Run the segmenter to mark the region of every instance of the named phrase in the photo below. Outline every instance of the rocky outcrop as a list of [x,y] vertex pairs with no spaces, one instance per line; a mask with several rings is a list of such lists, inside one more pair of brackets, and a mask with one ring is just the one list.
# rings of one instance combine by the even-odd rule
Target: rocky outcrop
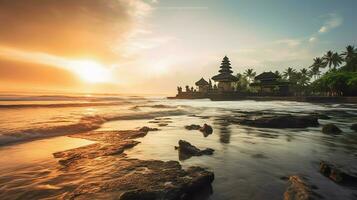
[[192,124],[191,125],[187,125],[186,124],[185,129],[190,130],[197,130],[201,129],[201,126],[200,125]]
[[340,169],[336,166],[330,163],[323,161],[321,161],[320,164],[320,170],[319,168],[320,173],[329,178],[333,181],[340,184],[344,184],[352,186],[357,186],[357,177],[349,174]]
[[352,124],[350,128],[356,132],[357,132],[357,123],[353,124]]
[[213,154],[214,150],[215,149],[208,148],[201,150],[194,146],[188,142],[183,140],[179,140],[179,145],[178,147],[174,147],[179,151],[180,160],[184,160],[189,158],[193,156],[211,155]]
[[211,134],[213,133],[213,129],[210,125],[206,124],[205,124],[202,126],[194,124],[190,124],[192,125],[187,125],[186,124],[185,129],[190,130],[198,130],[202,132],[204,136],[205,137],[206,137]]
[[[124,150],[140,143],[132,139],[145,136],[148,131],[133,130],[135,131],[98,131],[94,132],[78,134],[70,136],[96,141],[97,143],[74,149],[55,153],[54,156],[59,159],[61,166],[59,173],[68,174],[80,174],[82,181],[75,187],[71,186],[66,189],[63,199],[112,199],[129,200],[133,199],[148,200],[154,199],[177,200],[193,199],[195,195],[200,194],[204,191],[211,191],[211,184],[214,179],[214,174],[200,167],[191,167],[185,170],[181,166],[178,161],[143,160],[126,158]],[[208,154],[206,150],[195,152],[198,154]]]
[[312,115],[304,116],[282,115],[280,116],[276,116],[262,117],[255,119],[246,119],[240,120],[239,124],[250,126],[264,128],[298,128],[315,127],[319,126],[318,119],[316,116],[310,116]]
[[288,182],[288,187],[285,193],[284,194],[284,200],[310,200],[315,199],[314,196],[314,194],[311,188],[310,187],[301,177],[297,176],[290,176]]
[[322,129],[322,132],[326,134],[338,134],[342,132],[336,125],[332,124],[325,124]]
[[152,128],[145,126],[141,128],[140,127],[139,131],[147,132],[152,131],[157,131],[160,129],[156,128]]
[[204,137],[206,137],[211,134],[213,133],[213,129],[210,125],[204,124],[203,127],[202,126],[199,130],[203,133]]

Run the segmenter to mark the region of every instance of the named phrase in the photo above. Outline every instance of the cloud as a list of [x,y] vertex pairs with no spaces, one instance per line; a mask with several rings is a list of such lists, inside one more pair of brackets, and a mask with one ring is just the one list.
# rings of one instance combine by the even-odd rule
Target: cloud
[[150,5],[140,0],[63,0],[59,1],[49,0],[38,1],[18,0],[6,1],[8,0],[0,0],[0,41],[0,46],[6,46],[31,51],[36,51],[66,57],[88,57],[103,61],[114,60],[118,58],[118,52],[113,51],[113,48],[121,45],[135,25],[136,21],[141,19],[151,11]]
[[318,39],[317,38],[313,36],[309,38],[309,42],[314,42]]
[[332,13],[328,15],[327,16],[327,20],[325,21],[323,26],[321,26],[318,32],[320,34],[322,34],[328,32],[333,29],[339,27],[343,22],[343,18],[337,14],[336,13]]
[[284,39],[280,40],[277,40],[276,43],[279,44],[285,44],[291,47],[294,47],[300,45],[302,41],[301,39]]

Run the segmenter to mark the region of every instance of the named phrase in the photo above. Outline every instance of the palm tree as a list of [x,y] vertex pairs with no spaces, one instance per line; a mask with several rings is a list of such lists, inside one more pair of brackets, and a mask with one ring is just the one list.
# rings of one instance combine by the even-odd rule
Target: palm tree
[[328,51],[324,56],[323,58],[326,63],[329,67],[330,70],[332,65],[333,66],[335,70],[343,61],[342,57],[337,53],[331,52],[333,51]]
[[313,59],[314,63],[308,68],[310,68],[310,72],[311,76],[314,76],[316,80],[320,75],[321,73],[320,68],[324,68],[326,67],[326,63],[322,58],[318,57],[317,57]]
[[346,51],[341,54],[342,55],[344,56],[344,60],[348,63],[351,59],[352,61],[352,58],[356,57],[357,51],[357,50],[354,46],[350,45],[346,47]]
[[277,70],[273,73],[280,79],[282,78],[282,74]]
[[299,77],[299,84],[302,86],[307,86],[309,82],[310,79],[309,72],[306,68],[304,68],[300,70]]
[[244,73],[244,74],[249,80],[250,83],[254,78],[256,75],[256,71],[255,73],[253,69],[247,69]]
[[293,77],[296,72],[296,70],[290,67],[288,68],[283,72],[283,76],[287,79],[289,80]]

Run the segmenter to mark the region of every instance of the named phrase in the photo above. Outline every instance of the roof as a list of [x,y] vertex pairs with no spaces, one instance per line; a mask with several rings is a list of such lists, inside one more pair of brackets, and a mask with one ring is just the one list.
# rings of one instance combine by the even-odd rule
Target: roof
[[269,80],[274,79],[274,80],[279,78],[277,75],[272,72],[264,72],[255,77],[255,80]]
[[215,81],[223,81],[223,82],[225,81],[230,82],[234,81],[238,81],[238,78],[229,73],[221,73],[219,74],[214,76],[211,78]]
[[290,82],[286,81],[271,81],[267,82],[255,82],[250,84],[250,86],[285,86],[290,85]]
[[209,83],[204,79],[202,78],[194,84],[197,86],[202,86],[209,85]]

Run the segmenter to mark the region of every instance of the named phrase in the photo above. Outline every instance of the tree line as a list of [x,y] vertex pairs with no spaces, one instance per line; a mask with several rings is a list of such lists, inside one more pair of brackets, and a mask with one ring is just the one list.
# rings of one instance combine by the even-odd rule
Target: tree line
[[[285,81],[290,83],[290,88],[295,95],[311,95],[334,96],[357,96],[357,49],[353,46],[349,44],[342,53],[332,51],[328,51],[321,57],[314,58],[311,66],[297,70],[289,66],[284,72],[274,71],[280,81]],[[240,74],[239,72],[236,76],[240,79],[236,84],[237,90],[248,92],[256,92],[253,87],[249,87],[249,84],[253,82],[256,75],[256,73],[251,67]]]

